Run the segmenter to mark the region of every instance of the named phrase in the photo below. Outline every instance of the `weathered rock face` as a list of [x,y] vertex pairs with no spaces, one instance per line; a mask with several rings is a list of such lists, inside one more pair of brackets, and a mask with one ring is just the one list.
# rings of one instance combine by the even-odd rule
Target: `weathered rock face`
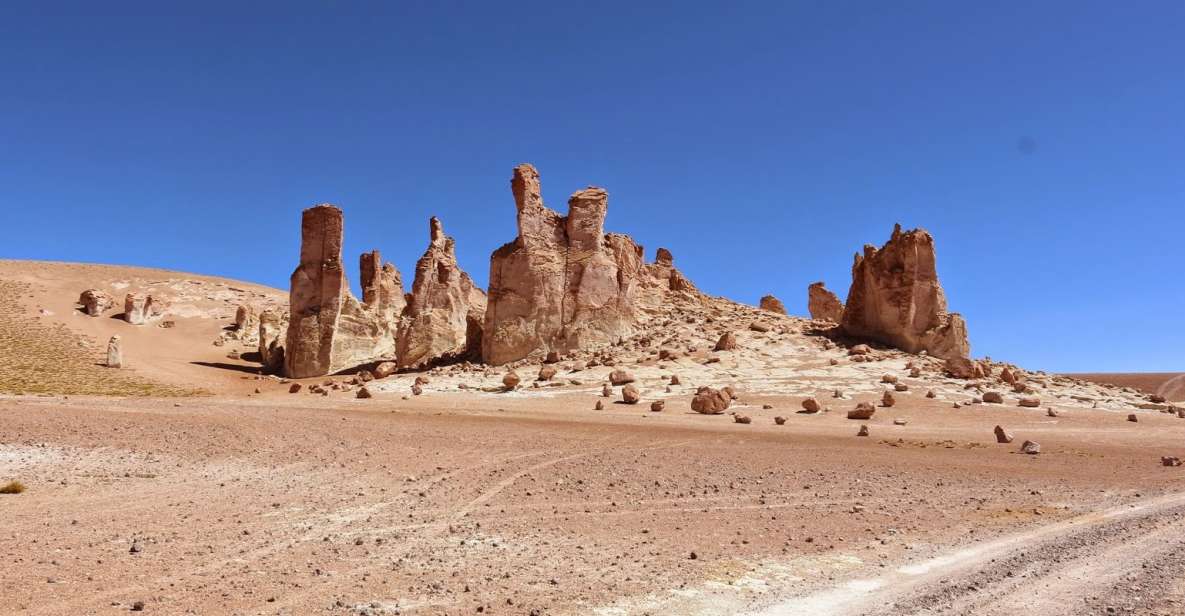
[[835,323],[840,323],[843,317],[844,305],[835,293],[826,288],[823,282],[814,282],[808,288],[808,309],[812,319],[829,321]]
[[481,331],[486,309],[486,295],[475,286],[468,274],[460,269],[456,260],[454,239],[444,234],[440,221],[434,217],[430,219],[430,241],[427,250],[418,261],[410,300],[399,328],[397,357],[399,366],[421,366],[443,358],[465,357],[477,359],[481,352]]
[[124,320],[131,324],[138,325],[144,324],[162,317],[167,306],[164,301],[149,295],[130,293],[125,296],[124,313]]
[[329,204],[323,204],[304,210],[302,218],[302,237],[300,263],[291,277],[290,302],[290,322],[284,347],[285,375],[296,378],[326,375],[393,354],[395,349],[394,326],[378,307],[362,305],[350,292],[342,263],[343,217],[341,209]]
[[667,291],[695,295],[699,293],[698,289],[675,267],[672,253],[667,248],[657,248],[655,262],[643,266],[643,271],[645,275],[642,279],[644,288],[654,288],[661,292]]
[[642,249],[626,236],[604,233],[603,224],[607,207],[607,192],[600,188],[589,188],[573,194],[569,200],[569,215],[565,217],[543,205],[538,172],[526,163],[515,169],[511,184],[518,214],[518,238],[495,251],[491,258],[489,293],[482,344],[482,359],[496,365],[551,351],[565,352],[610,344],[634,333],[636,324],[634,297],[638,275],[642,267]]
[[242,341],[247,342],[256,341],[259,331],[259,317],[256,312],[255,308],[249,305],[240,305],[236,310],[234,328],[232,333],[234,337]]
[[288,324],[286,314],[268,310],[263,312],[259,315],[258,336],[258,351],[260,355],[260,360],[266,372],[276,374],[281,373],[284,368],[284,346],[286,339]]
[[968,356],[970,351],[965,322],[959,314],[947,312],[946,300],[936,274],[934,242],[929,233],[920,229],[904,232],[897,224],[889,241],[879,249],[866,244],[863,255],[857,254],[852,269],[853,280],[841,321],[842,330],[848,335],[878,340],[911,353],[926,351],[931,355],[943,358]]
[[786,309],[782,301],[772,295],[766,295],[761,298],[759,304],[760,309],[780,314],[787,314]]
[[383,263],[379,250],[361,254],[360,261],[360,275],[364,304],[378,311],[391,323],[396,323],[402,314],[407,304],[401,275],[393,263]]
[[99,316],[114,306],[114,299],[106,292],[96,289],[88,289],[81,293],[78,302],[82,306],[85,313],[90,316]]

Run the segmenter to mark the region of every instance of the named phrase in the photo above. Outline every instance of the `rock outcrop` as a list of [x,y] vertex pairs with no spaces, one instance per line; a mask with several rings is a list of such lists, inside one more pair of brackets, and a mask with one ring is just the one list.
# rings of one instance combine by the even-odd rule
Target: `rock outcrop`
[[773,295],[766,295],[761,298],[759,304],[760,309],[771,312],[785,315],[787,312],[783,302]]
[[844,314],[844,305],[835,293],[826,288],[825,284],[821,281],[810,284],[808,288],[808,309],[812,319],[832,322],[837,324],[841,322]]
[[284,371],[284,346],[288,329],[287,315],[276,311],[266,310],[259,315],[258,322],[258,352],[265,371],[272,374],[278,374]]
[[396,323],[403,313],[407,304],[401,274],[393,263],[383,263],[378,249],[362,254],[360,258],[360,281],[363,294],[362,303],[376,310],[390,323]]
[[877,340],[911,353],[924,351],[939,358],[966,357],[970,352],[965,322],[958,313],[948,313],[945,296],[937,278],[933,237],[921,228],[904,233],[897,224],[889,241],[881,249],[866,244],[863,254],[856,254],[852,270],[852,283],[841,321],[842,330],[849,336]]
[[290,302],[290,321],[284,347],[285,375],[300,378],[326,375],[392,355],[395,350],[394,325],[385,315],[381,307],[362,304],[350,293],[342,262],[343,216],[340,209],[330,204],[323,204],[304,210],[302,217],[302,236],[300,262],[291,277]]
[[636,328],[634,297],[637,279],[642,268],[642,248],[625,235],[603,233],[608,196],[604,189],[591,187],[574,193],[568,201],[569,211],[566,217],[546,207],[541,197],[539,175],[533,166],[526,163],[515,168],[511,184],[518,215],[518,238],[492,253],[488,304],[482,342],[482,357],[487,363],[496,365],[552,351],[566,352],[611,344],[633,334]]
[[106,292],[96,289],[89,289],[82,292],[79,298],[78,303],[83,306],[83,311],[90,316],[99,316],[114,306],[114,299]]
[[445,235],[439,220],[434,217],[430,219],[430,241],[426,251],[417,263],[412,292],[399,328],[397,362],[401,367],[420,366],[445,358],[479,358],[481,353],[481,336],[486,307],[486,296],[459,267],[456,259],[454,239]]
[[656,258],[654,262],[643,266],[642,286],[646,289],[655,289],[660,295],[664,292],[674,292],[694,296],[700,292],[674,265],[674,259],[672,254],[668,249],[659,247],[656,252]]
[[123,318],[126,322],[136,325],[141,325],[160,318],[167,307],[164,301],[149,295],[134,293],[128,293],[125,298]]

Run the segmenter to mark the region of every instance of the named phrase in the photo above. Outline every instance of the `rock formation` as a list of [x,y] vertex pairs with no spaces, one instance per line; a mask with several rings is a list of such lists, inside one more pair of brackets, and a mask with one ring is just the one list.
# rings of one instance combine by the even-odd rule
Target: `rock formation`
[[287,315],[274,311],[269,310],[261,313],[258,320],[258,349],[260,360],[266,372],[274,374],[282,373],[284,366],[284,348],[287,332]]
[[342,262],[343,216],[340,209],[330,204],[323,204],[304,210],[302,217],[302,236],[300,262],[291,277],[290,302],[290,321],[284,347],[285,375],[297,378],[327,375],[390,355],[395,351],[394,324],[385,317],[382,305],[363,305],[350,293]]
[[812,319],[828,321],[839,324],[842,320],[844,311],[844,305],[835,293],[826,288],[824,283],[820,281],[811,284],[808,288],[808,309]]
[[122,368],[123,364],[122,358],[121,341],[120,336],[115,335],[110,338],[107,350],[107,355],[106,366],[112,368]]
[[85,313],[90,316],[99,316],[114,306],[114,299],[106,292],[96,289],[89,289],[81,292],[78,302],[82,306]]
[[591,187],[573,194],[569,200],[569,214],[565,217],[545,206],[541,197],[539,175],[533,166],[526,163],[515,168],[511,184],[518,215],[518,238],[492,253],[488,304],[482,343],[482,355],[485,362],[496,365],[551,351],[565,352],[607,345],[633,334],[636,326],[634,299],[636,281],[642,266],[642,249],[626,236],[603,233],[608,194],[603,189]]
[[871,245],[865,246],[863,255],[856,254],[852,270],[853,279],[841,322],[842,331],[850,336],[874,339],[912,353],[924,351],[939,358],[964,357],[970,355],[965,322],[959,314],[947,312],[946,300],[936,274],[934,242],[930,234],[921,228],[903,233],[897,224],[889,241],[879,249]]
[[761,298],[759,304],[759,308],[763,310],[780,314],[787,314],[787,312],[783,302],[773,295],[766,295]]
[[376,309],[391,323],[397,322],[407,305],[401,275],[393,263],[382,263],[380,252],[376,250],[360,255],[360,279],[363,295],[363,303]]
[[421,366],[441,358],[458,357],[479,358],[481,351],[481,336],[486,307],[486,295],[475,286],[468,274],[460,269],[456,260],[454,239],[444,234],[440,221],[434,217],[430,219],[430,242],[426,251],[417,263],[412,292],[399,328],[397,358],[399,366]]
[[667,291],[695,295],[699,293],[695,286],[674,266],[672,253],[668,249],[659,247],[656,252],[656,258],[654,262],[643,266],[644,276],[642,280],[644,287],[656,289],[661,292]]
[[166,308],[165,302],[150,295],[128,293],[125,298],[123,319],[131,324],[138,325],[145,324],[162,316]]

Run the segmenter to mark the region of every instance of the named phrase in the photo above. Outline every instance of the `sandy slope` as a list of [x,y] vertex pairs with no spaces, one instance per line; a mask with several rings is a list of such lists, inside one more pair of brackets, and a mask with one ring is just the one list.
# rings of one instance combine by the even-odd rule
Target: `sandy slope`
[[[20,295],[24,323],[54,322],[69,335],[54,346],[125,335],[134,371],[66,366],[84,386],[97,374],[165,387],[201,388],[212,395],[185,397],[0,396],[0,482],[19,478],[29,490],[0,497],[0,587],[6,588],[5,610],[31,614],[121,614],[141,600],[147,613],[254,614],[590,614],[997,613],[1001,606],[1039,606],[1035,613],[1070,614],[1114,607],[1136,613],[1180,614],[1185,590],[1171,565],[1179,558],[1185,467],[1161,467],[1161,455],[1185,456],[1185,421],[1137,391],[1038,373],[1024,373],[1043,408],[1019,408],[1017,394],[999,380],[959,381],[944,376],[937,362],[884,349],[860,364],[803,321],[727,304],[651,307],[649,330],[608,353],[615,366],[580,367],[565,363],[554,381],[532,384],[535,364],[517,367],[528,385],[515,392],[494,393],[504,370],[460,365],[370,382],[375,398],[357,399],[349,377],[306,380],[299,394],[278,378],[260,376],[213,344],[241,300],[280,301],[279,291],[155,270],[0,262],[0,278],[28,285]],[[175,328],[143,327],[70,313],[79,290],[93,284],[171,292],[182,309]],[[753,424],[688,412],[697,385],[735,385],[741,396],[731,411],[752,416]],[[598,397],[609,370],[623,365],[635,375],[644,403],[631,407]],[[880,400],[887,373],[909,387],[864,423],[844,418],[856,402]],[[709,351],[722,330],[738,333],[737,351]],[[966,404],[990,389],[1005,393],[1003,405]],[[815,414],[796,413],[809,395],[833,410]],[[1012,444],[995,444],[991,429],[999,423],[1017,437]],[[1016,453],[1025,438],[1042,443],[1039,457]],[[422,396],[408,395],[416,375],[430,379]],[[313,381],[336,383],[325,396],[308,393]],[[648,412],[649,401],[665,400],[664,412]],[[871,438],[854,436],[860,423],[870,425]]]
[[1073,374],[1067,375],[1073,377],[1095,382],[1135,388],[1147,393],[1160,395],[1171,401],[1185,401],[1185,373],[1179,372],[1171,373],[1105,373]]

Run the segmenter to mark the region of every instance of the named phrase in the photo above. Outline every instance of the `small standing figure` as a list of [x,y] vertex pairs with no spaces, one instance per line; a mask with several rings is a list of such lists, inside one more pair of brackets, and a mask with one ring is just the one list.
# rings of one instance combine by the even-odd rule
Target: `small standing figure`
[[120,336],[115,335],[111,337],[108,345],[107,356],[107,367],[114,368],[122,368],[122,354],[120,342]]

